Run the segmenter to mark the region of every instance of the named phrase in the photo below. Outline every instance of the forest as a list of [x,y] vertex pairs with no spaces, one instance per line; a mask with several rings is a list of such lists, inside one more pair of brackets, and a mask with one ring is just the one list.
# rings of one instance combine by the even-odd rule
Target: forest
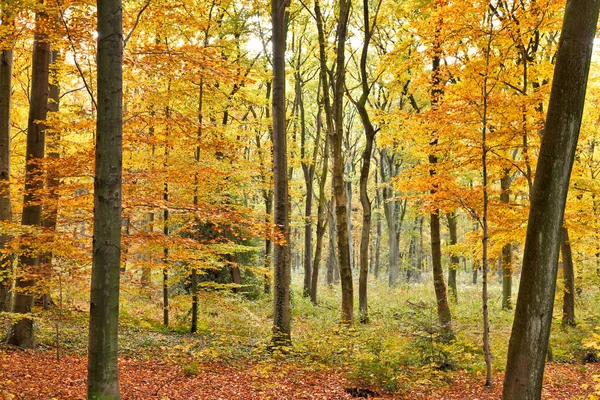
[[594,48],[600,0],[103,0],[0,0],[0,399],[174,400],[185,399],[600,399],[600,183],[600,53]]

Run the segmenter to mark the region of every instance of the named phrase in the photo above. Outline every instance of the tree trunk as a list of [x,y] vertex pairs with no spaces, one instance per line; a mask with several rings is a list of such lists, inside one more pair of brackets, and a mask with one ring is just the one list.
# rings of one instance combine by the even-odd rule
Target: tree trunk
[[[46,189],[48,193],[48,197],[43,215],[41,224],[46,229],[52,231],[56,231],[58,213],[59,197],[59,186],[60,180],[56,169],[56,165],[52,165],[47,173],[46,180]],[[48,111],[54,113],[59,112],[60,91],[56,69],[53,64],[53,82],[49,84],[49,101],[47,107]],[[60,134],[56,131],[47,132],[47,148],[48,158],[57,161],[60,157]],[[53,254],[51,251],[41,257],[42,272],[45,279],[51,279],[53,268],[52,262]],[[48,309],[52,302],[50,294],[47,289],[41,294],[42,305],[44,310]],[[51,63],[56,64],[59,53],[55,49],[51,54]]]
[[88,400],[120,400],[117,359],[118,348],[119,289],[121,248],[122,150],[122,62],[123,52],[122,5],[120,0],[99,0],[97,6],[98,23],[97,78],[98,95],[94,192],[94,230],[88,356],[88,385],[87,396]]
[[435,212],[430,214],[431,232],[431,244],[433,271],[433,276],[434,286],[437,304],[438,319],[442,328],[444,336],[447,340],[451,340],[453,337],[451,326],[451,314],[447,298],[446,287],[444,280],[441,259],[441,250],[440,227],[439,212]]
[[[439,210],[437,209],[430,213],[431,248],[432,264],[434,286],[437,303],[438,318],[447,339],[453,338],[451,326],[451,315],[447,297],[446,286],[444,280],[441,259],[441,246],[440,229]],[[434,54],[432,68],[432,108],[436,108],[443,91],[440,75],[439,39],[436,34],[434,46]],[[432,177],[436,174],[435,167],[438,160],[435,154],[429,154],[430,170],[430,174]],[[436,146],[438,142],[435,131],[431,144],[432,148]],[[436,190],[435,184],[430,193],[435,194]]]
[[335,203],[332,195],[331,202],[330,212],[329,219],[329,244],[327,264],[327,283],[330,287],[335,283],[337,283],[336,273],[339,271],[337,263],[337,247],[336,243],[337,239],[335,217]]
[[[457,284],[456,280],[457,276],[457,272],[459,265],[459,257],[455,255],[453,250],[450,257],[451,263],[448,269],[448,284],[449,292],[450,296],[455,303],[459,302],[458,301],[457,292]],[[447,214],[449,230],[450,242],[451,245],[455,245],[458,243],[457,226],[457,221],[455,212]]]
[[331,138],[333,171],[332,178],[336,208],[335,208],[337,231],[338,261],[342,291],[342,307],[341,320],[343,324],[353,325],[354,320],[353,303],[353,290],[350,254],[347,199],[344,181],[344,163],[342,151],[342,145],[344,133],[343,108],[343,102],[346,88],[345,83],[345,47],[351,0],[339,0],[339,16],[336,30],[337,34],[333,105],[333,118],[335,131]]
[[566,5],[562,31],[556,58],[555,70],[547,116],[533,188],[520,285],[508,354],[503,393],[503,399],[537,400],[541,398],[542,382],[553,311],[559,250],[564,212],[570,177],[582,116],[588,75],[600,4],[599,0],[571,0]]
[[563,225],[561,237],[561,245],[564,286],[565,287],[563,301],[563,312],[562,325],[563,327],[576,325],[575,318],[575,296],[574,273],[573,259],[569,237],[568,229]]
[[[266,214],[265,219],[267,224],[271,224],[271,221],[273,213],[273,194],[272,190],[269,190],[264,193],[265,208]],[[271,271],[272,265],[273,243],[268,237],[265,241],[265,253],[264,266],[267,271]],[[264,291],[267,295],[271,293],[271,281],[269,273],[265,273]]]
[[[147,258],[148,255],[143,255],[146,262],[142,267],[142,271],[140,283],[142,288],[148,289],[150,285],[152,273],[151,269],[149,265],[149,261]],[[154,213],[150,211],[147,215],[148,219],[145,229],[146,232],[151,233],[153,232],[154,220]],[[149,259],[153,255],[149,255]]]
[[[169,286],[168,282],[169,248],[165,246],[163,250],[163,323],[167,328],[169,325]],[[169,227],[169,210],[168,206],[169,198],[169,184],[165,177],[163,189],[163,199],[165,206],[163,213],[163,234],[167,240],[168,239],[170,230]],[[166,172],[168,166],[169,152],[169,140],[170,108],[168,105],[165,109],[165,118],[167,122],[165,134],[164,157],[163,166]],[[170,92],[170,81],[168,91]]]
[[487,156],[489,151],[487,142],[488,128],[488,100],[489,96],[488,85],[488,78],[490,74],[490,66],[491,48],[493,37],[493,20],[490,13],[488,14],[489,26],[487,46],[485,54],[485,72],[483,78],[482,103],[482,111],[481,146],[482,154],[481,158],[482,164],[482,188],[483,206],[481,222],[482,228],[482,306],[483,328],[483,342],[484,358],[486,366],[486,376],[485,387],[493,387],[492,376],[492,358],[490,342],[490,331],[488,301],[488,277],[489,273],[488,262],[488,210],[489,204],[488,181],[488,171]]
[[272,0],[271,7],[272,24],[273,78],[272,114],[273,118],[273,142],[274,202],[274,224],[285,239],[285,243],[275,243],[274,250],[274,301],[273,346],[288,345],[291,341],[291,326],[290,283],[291,279],[290,260],[289,209],[288,192],[286,123],[285,102],[285,56],[287,25],[287,0]]
[[312,160],[306,160],[307,155],[306,148],[306,128],[305,113],[301,86],[299,72],[297,72],[296,85],[297,94],[299,105],[301,124],[301,148],[302,168],[305,181],[306,189],[304,237],[304,258],[303,262],[304,270],[304,277],[303,296],[309,297],[311,290],[312,268],[312,236],[313,232],[312,225],[313,184],[315,171],[316,153],[318,149],[318,137],[316,140]]
[[[512,252],[512,243],[506,243],[502,249],[502,280],[503,284],[502,299],[502,309],[511,309],[512,307]],[[501,189],[500,200],[507,205],[509,204],[510,175],[510,169],[504,169],[504,175],[501,180]]]
[[[12,78],[13,54],[12,48],[8,48],[0,51],[0,221],[11,221],[10,191],[10,121]],[[12,284],[12,265],[10,255],[0,259],[0,312],[4,311],[7,312],[12,309],[11,292]],[[2,24],[12,26],[13,21],[10,15],[11,10],[3,10],[0,16]],[[9,235],[0,235],[0,249],[4,248],[10,239]],[[3,36],[0,41],[8,41],[12,47],[12,40]]]
[[[329,135],[325,135],[325,144],[323,152],[319,186],[319,200],[317,214],[318,214],[316,235],[315,252],[312,269],[311,287],[310,294],[312,303],[316,305],[317,303],[317,296],[320,260],[321,258],[323,246],[323,239],[324,237],[328,219],[328,212],[326,202],[326,183],[329,164]],[[320,111],[319,113],[317,127],[318,132],[316,137],[321,137],[320,132],[321,128],[320,117]]]
[[[49,91],[49,66],[51,58],[51,51],[47,33],[49,22],[48,15],[40,11],[36,16],[36,30],[33,47],[31,95],[27,136],[25,190],[23,202],[22,225],[39,226],[41,222],[41,216],[40,191],[43,186],[43,181],[39,177],[41,173],[39,162],[44,156],[45,136],[45,125],[42,121],[46,121]],[[33,288],[35,283],[32,274],[36,274],[39,264],[39,256],[30,254],[26,255],[29,251],[25,250],[19,258],[22,276],[18,277],[16,281],[13,312],[26,314],[31,312],[34,300]],[[34,346],[33,327],[33,321],[29,318],[23,318],[14,324],[8,341],[12,344],[30,348]]]

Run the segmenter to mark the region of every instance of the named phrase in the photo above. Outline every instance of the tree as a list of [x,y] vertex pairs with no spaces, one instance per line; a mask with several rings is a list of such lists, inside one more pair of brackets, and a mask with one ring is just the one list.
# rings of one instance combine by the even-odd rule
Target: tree
[[274,245],[274,304],[273,345],[285,344],[291,343],[291,325],[290,284],[291,278],[290,255],[289,216],[287,151],[285,97],[286,88],[285,81],[285,57],[287,26],[287,12],[288,0],[272,0],[271,6],[272,26],[273,66],[272,101],[272,108],[274,192],[274,222],[280,238]]
[[[451,313],[448,302],[446,288],[444,280],[441,259],[440,215],[440,210],[438,208],[431,211],[430,216],[431,247],[432,261],[433,268],[432,268],[434,287],[437,303],[438,318],[447,339],[453,338],[451,323]],[[443,84],[440,65],[441,59],[441,47],[439,31],[436,31],[432,48],[433,55],[432,68],[431,107],[435,110],[443,94]],[[430,171],[430,175],[434,177],[437,173],[435,167],[438,162],[438,156],[432,151],[429,155]],[[434,148],[438,145],[438,139],[437,134],[435,131],[429,144]],[[434,194],[437,190],[437,186],[435,183],[430,193]],[[441,17],[437,24],[442,24]]]
[[344,173],[342,147],[342,143],[344,135],[344,123],[343,104],[345,89],[345,47],[347,36],[348,22],[351,4],[350,0],[339,0],[339,12],[337,26],[337,35],[335,69],[333,82],[333,105],[332,109],[334,129],[331,138],[332,160],[332,179],[335,202],[335,212],[337,231],[338,261],[342,291],[342,322],[351,325],[354,322],[352,272],[351,268],[348,223],[348,212],[347,197],[344,185]]
[[600,4],[599,0],[571,0],[566,6],[558,49],[550,98],[533,188],[523,261],[522,273],[508,353],[503,393],[503,399],[540,399],[545,362],[552,320],[562,223],[568,188],[582,117],[588,75]]
[[[51,57],[51,51],[48,30],[50,25],[50,18],[47,10],[42,10],[36,13],[36,29],[33,46],[31,96],[27,132],[26,167],[25,186],[23,202],[22,225],[29,226],[40,226],[42,211],[40,194],[44,181],[40,179],[41,171],[40,160],[44,157],[45,145],[45,123],[47,111],[49,92],[49,68]],[[34,279],[32,275],[39,272],[39,256],[30,249],[25,249],[19,257],[20,275],[16,278],[13,312],[26,314],[31,312],[34,302]],[[9,343],[30,348],[34,346],[33,323],[32,319],[28,317],[23,317],[15,323],[9,338]]]
[[359,99],[353,102],[357,109],[361,119],[365,133],[365,137],[366,141],[362,156],[362,164],[360,176],[360,200],[363,210],[363,216],[360,247],[359,304],[361,322],[368,322],[367,282],[369,269],[369,250],[372,212],[371,205],[367,190],[370,171],[370,166],[373,150],[374,139],[377,131],[373,125],[366,107],[371,87],[368,81],[367,66],[368,50],[370,41],[376,26],[377,18],[380,2],[376,10],[376,13],[371,24],[369,13],[369,0],[363,0],[363,24],[364,40],[360,60],[359,69],[362,92]]
[[122,81],[123,43],[122,12],[122,0],[97,0],[97,29],[98,33],[97,46],[97,90],[96,157],[94,187],[94,223],[92,273],[90,304],[89,346],[88,361],[88,382],[87,399],[92,400],[120,400],[117,359],[118,351],[118,333],[122,207]]
[[[4,35],[0,34],[0,148],[0,221],[11,221],[10,195],[10,120],[13,58],[12,42],[11,33]],[[12,280],[10,276],[13,272],[10,263],[10,257],[0,259],[0,311],[10,311],[11,307],[11,292]],[[5,2],[0,10],[0,20],[3,26],[12,26],[13,22],[12,15],[12,10],[9,8],[10,2]],[[9,235],[2,235],[0,238],[0,249],[4,248],[9,239]]]

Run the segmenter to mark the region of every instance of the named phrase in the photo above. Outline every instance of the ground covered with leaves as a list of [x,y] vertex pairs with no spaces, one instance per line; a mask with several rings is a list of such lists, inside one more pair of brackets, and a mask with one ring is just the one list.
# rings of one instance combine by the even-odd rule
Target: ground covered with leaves
[[[440,339],[431,281],[392,288],[376,280],[371,286],[370,323],[344,327],[339,324],[339,287],[323,288],[318,307],[302,296],[300,283],[295,285],[292,298],[293,346],[283,354],[269,351],[272,319],[272,299],[268,296],[249,297],[224,291],[205,291],[201,293],[198,332],[190,334],[190,298],[185,292],[171,298],[171,325],[163,327],[160,286],[150,293],[125,288],[121,305],[119,341],[121,391],[125,400],[250,399],[318,399],[327,400],[361,398],[447,400],[483,400],[500,398],[508,341],[514,311],[501,309],[501,286],[491,285],[491,311],[494,388],[483,388],[485,366],[482,351],[479,288],[463,282],[459,291],[459,302],[453,305],[455,340],[450,343]],[[34,350],[22,350],[0,344],[0,400],[67,400],[86,399],[88,301],[85,294],[67,293],[64,310],[34,310],[35,332],[39,346]],[[555,362],[547,365],[543,399],[596,399],[600,392],[600,363],[585,361],[597,361],[600,350],[600,290],[588,290],[580,295],[578,325],[564,330],[560,325],[560,305],[557,305],[550,343]],[[0,326],[2,338],[10,324],[6,319]],[[57,361],[57,342],[60,357]]]
[[[162,361],[120,358],[120,381],[124,399],[157,400],[200,399],[211,400],[232,399],[346,399],[361,397],[392,399],[496,399],[500,397],[501,374],[495,376],[498,383],[492,390],[482,387],[478,374],[450,373],[444,386],[439,383],[422,383],[414,386],[410,393],[377,393],[374,389],[353,387],[341,370],[313,370],[287,362],[253,363],[238,363],[229,365],[224,363],[211,363],[182,366]],[[24,351],[5,347],[0,350],[0,395],[3,400],[15,399],[48,400],[52,399],[69,400],[85,399],[86,387],[86,357],[77,355],[62,356],[57,360],[55,352],[48,350]],[[577,365],[551,364],[547,367],[543,398],[548,399],[585,399],[595,390],[594,377],[600,373],[600,366],[596,364]]]

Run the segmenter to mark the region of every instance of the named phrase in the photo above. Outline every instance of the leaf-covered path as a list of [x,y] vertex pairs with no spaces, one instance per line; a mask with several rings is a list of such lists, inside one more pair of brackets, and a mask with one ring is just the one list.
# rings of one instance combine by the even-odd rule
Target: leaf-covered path
[[[346,390],[349,385],[341,372],[297,368],[291,363],[250,363],[233,366],[218,363],[182,366],[157,361],[122,358],[120,362],[120,381],[124,400],[167,400],[200,399],[205,400],[262,399],[266,400],[305,399],[339,400],[354,398]],[[62,356],[59,362],[52,351],[25,351],[2,348],[0,352],[0,399],[39,400],[85,400],[86,358],[79,356]],[[552,364],[547,367],[543,398],[559,400],[565,399],[584,399],[595,390],[594,376],[600,374],[600,366],[596,364],[578,365]],[[380,397],[386,399],[473,399],[483,400],[500,398],[500,384],[492,390],[483,388],[480,380],[472,376],[457,373],[452,375],[452,382],[443,387],[415,387],[411,393],[393,396],[388,395]],[[497,375],[496,382],[501,382],[501,375]]]

